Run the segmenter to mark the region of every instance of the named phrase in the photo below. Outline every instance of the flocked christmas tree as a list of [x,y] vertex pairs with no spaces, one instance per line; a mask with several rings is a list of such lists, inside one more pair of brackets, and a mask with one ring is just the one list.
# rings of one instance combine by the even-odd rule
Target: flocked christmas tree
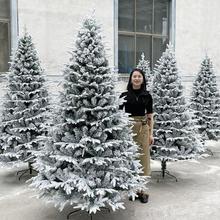
[[154,71],[153,94],[155,117],[155,121],[154,132],[155,142],[152,147],[153,151],[152,159],[158,159],[162,161],[167,161],[182,160],[186,159],[195,158],[198,154],[203,152],[203,146],[197,137],[192,121],[189,114],[183,93],[183,88],[181,84],[176,62],[175,55],[172,46],[168,45],[167,49],[159,60]]
[[94,213],[102,207],[110,206],[113,210],[124,207],[122,199],[125,192],[129,192],[129,195],[135,195],[136,190],[145,188],[146,178],[138,175],[141,171],[141,166],[137,158],[137,147],[132,139],[128,116],[122,111],[118,109],[121,102],[114,90],[114,75],[109,68],[101,35],[100,28],[95,19],[91,18],[87,18],[83,22],[82,26],[78,33],[75,46],[77,48],[72,52],[72,56],[64,72],[65,79],[63,95],[59,112],[55,117],[56,121],[51,129],[49,136],[47,140],[45,149],[38,158],[35,167],[39,172],[38,176],[34,178],[31,185],[39,189],[40,197],[43,197],[59,206],[61,210],[67,204],[71,204],[75,208],[85,210],[90,213]]
[[193,111],[194,115],[195,123],[197,127],[203,141],[208,140],[216,140],[220,138],[220,96],[217,85],[216,81],[216,77],[213,68],[212,62],[207,55],[203,61],[202,61],[200,70],[197,76],[193,85],[192,95],[191,100],[190,107]]
[[3,105],[3,110],[1,126],[0,141],[0,163],[3,165],[17,165],[21,162],[27,162],[32,163],[35,157],[40,145],[38,140],[39,136],[44,135],[46,132],[45,122],[46,118],[46,113],[48,109],[48,94],[44,84],[45,82],[42,71],[35,47],[29,34],[25,33],[18,41],[18,46],[12,58],[9,75],[8,76],[7,91]]
[[150,65],[148,60],[145,60],[145,56],[143,52],[141,55],[141,58],[138,63],[137,68],[141,69],[144,73],[146,81],[146,87],[147,91],[151,91],[152,87],[152,81],[153,79],[150,68],[149,64]]

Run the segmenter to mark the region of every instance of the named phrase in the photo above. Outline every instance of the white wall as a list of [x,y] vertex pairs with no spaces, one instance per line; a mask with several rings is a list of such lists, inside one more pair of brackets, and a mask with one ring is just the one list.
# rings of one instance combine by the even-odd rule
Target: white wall
[[28,32],[32,35],[40,57],[43,67],[47,70],[47,74],[52,75],[61,75],[62,73],[63,64],[68,62],[68,55],[67,51],[70,51],[70,47],[74,46],[75,38],[81,22],[84,17],[89,14],[95,9],[95,14],[98,20],[103,26],[103,34],[105,37],[106,46],[110,49],[107,53],[111,67],[113,66],[114,56],[113,57],[114,49],[114,1],[110,0],[37,0],[18,0],[19,34],[22,34],[25,25],[27,28]]
[[[115,0],[27,0],[18,0],[18,16],[20,33],[22,33],[25,24],[28,30],[32,35],[36,44],[43,66],[47,71],[47,75],[62,75],[61,69],[63,68],[63,64],[67,62],[69,56],[67,52],[70,47],[74,45],[74,38],[79,28],[79,23],[86,14],[89,14],[92,9],[96,8],[96,17],[103,25],[103,32],[107,45],[110,49],[108,52],[110,65],[114,66],[114,44],[117,43],[114,37],[114,4]],[[218,79],[218,83],[220,88],[220,58],[219,54],[220,48],[219,44],[220,34],[220,0],[176,0],[176,25],[175,35],[176,55],[179,69],[180,69],[186,94],[189,95],[195,75],[198,72],[200,64],[206,52],[212,58]],[[121,91],[125,89],[125,84],[121,83],[116,87]]]
[[205,0],[176,0],[176,56],[178,61],[178,65],[184,77],[188,77],[189,81],[193,81],[195,74],[199,71],[200,64],[206,53],[210,56],[212,60],[217,73],[217,76],[220,77],[220,45],[219,41],[220,37],[220,0],[213,0],[209,1]]

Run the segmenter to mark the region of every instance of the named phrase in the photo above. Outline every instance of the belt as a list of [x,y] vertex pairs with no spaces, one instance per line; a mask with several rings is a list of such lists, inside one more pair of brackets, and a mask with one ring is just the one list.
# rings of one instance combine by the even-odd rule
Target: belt
[[143,125],[147,125],[147,120],[146,116],[132,116],[133,120],[136,122],[141,122],[141,127],[140,125],[139,134],[142,130]]

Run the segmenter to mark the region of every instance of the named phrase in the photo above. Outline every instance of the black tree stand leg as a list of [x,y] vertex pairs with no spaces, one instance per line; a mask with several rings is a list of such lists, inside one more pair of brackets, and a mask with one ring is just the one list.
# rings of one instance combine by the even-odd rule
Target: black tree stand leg
[[211,151],[213,150],[207,149],[206,150],[208,153],[209,154],[212,156],[214,156],[213,152]]
[[[67,219],[69,220],[71,215],[80,211],[82,210],[80,209],[76,209],[78,210],[75,210],[71,212],[67,215]],[[101,207],[101,209],[106,210],[110,213],[110,209],[105,207]],[[94,219],[92,218],[93,216],[93,214],[89,214],[90,216],[90,220]]]
[[18,175],[21,173],[21,175],[19,177],[19,182],[21,180],[22,176],[23,176],[27,173],[29,172],[30,176],[31,174],[32,176],[33,172],[32,162],[28,162],[28,169],[25,169],[17,172],[17,176]]
[[[178,182],[177,178],[173,175],[169,173],[171,172],[167,171],[166,166],[166,164],[167,160],[163,159],[161,162],[161,171],[152,171],[153,174],[154,172],[157,173],[161,173],[163,180],[165,177],[165,175],[167,175],[175,179],[176,181],[177,182]],[[159,179],[157,179],[157,182],[159,182]]]
[[71,212],[67,215],[67,219],[70,219],[70,216],[75,213],[80,211],[80,209],[76,209],[78,210],[75,210]]

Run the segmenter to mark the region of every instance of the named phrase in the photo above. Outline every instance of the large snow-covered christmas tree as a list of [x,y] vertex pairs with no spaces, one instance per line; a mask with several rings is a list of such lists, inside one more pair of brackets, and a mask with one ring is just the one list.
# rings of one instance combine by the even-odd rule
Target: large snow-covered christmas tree
[[210,58],[207,55],[203,61],[202,61],[200,70],[198,73],[193,85],[192,96],[190,101],[190,107],[193,111],[194,115],[195,123],[197,127],[203,141],[208,140],[218,140],[220,137],[220,96],[217,84],[212,62]]
[[39,190],[40,196],[45,198],[49,201],[54,203],[62,209],[66,204],[71,204],[75,208],[85,210],[90,213],[94,213],[102,207],[110,206],[113,210],[124,207],[122,199],[125,192],[129,192],[129,195],[134,195],[138,189],[144,189],[146,184],[146,178],[139,175],[142,169],[140,164],[137,158],[138,154],[137,147],[133,141],[128,116],[122,111],[118,109],[121,102],[114,90],[114,75],[109,68],[101,35],[101,30],[95,19],[91,18],[86,18],[83,22],[82,26],[78,33],[75,46],[76,47],[64,72],[65,79],[63,95],[59,112],[55,117],[56,121],[51,129],[46,145],[36,162],[35,167],[39,172],[38,176],[34,178],[31,185]]
[[152,87],[152,81],[153,79],[150,68],[150,64],[148,60],[145,60],[145,56],[143,52],[141,55],[141,58],[138,63],[137,68],[142,70],[145,76],[146,82],[146,87],[147,91],[151,91]]
[[152,158],[166,161],[181,160],[193,158],[203,151],[203,146],[200,141],[197,137],[192,121],[190,117],[183,93],[183,88],[181,84],[176,62],[175,54],[171,45],[168,45],[167,49],[159,60],[154,71],[153,94],[155,117],[155,121],[154,132],[155,142],[153,146],[152,145],[153,153]]
[[18,46],[12,58],[9,75],[8,76],[7,91],[3,105],[3,110],[1,126],[0,141],[0,163],[3,165],[15,165],[20,163],[18,162],[33,162],[33,160],[36,156],[36,153],[39,149],[39,142],[38,140],[39,136],[44,135],[46,131],[45,123],[46,117],[46,113],[48,109],[48,94],[44,84],[45,82],[43,75],[43,71],[40,65],[36,50],[31,37],[27,32],[18,40]]

